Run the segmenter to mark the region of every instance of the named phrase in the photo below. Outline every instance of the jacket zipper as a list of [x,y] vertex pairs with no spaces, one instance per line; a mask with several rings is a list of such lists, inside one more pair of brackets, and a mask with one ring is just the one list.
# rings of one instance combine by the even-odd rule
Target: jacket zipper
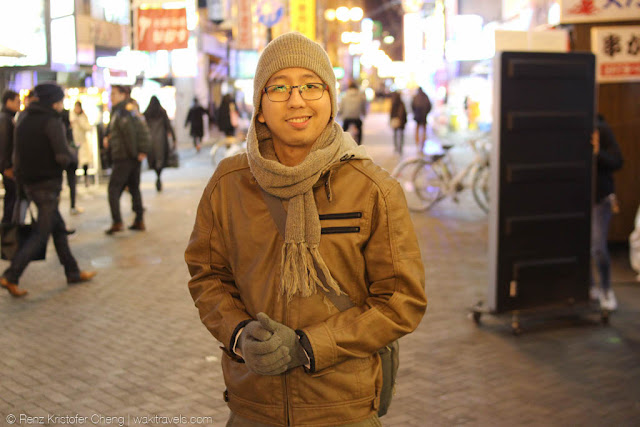
[[320,220],[332,220],[347,219],[351,219],[362,218],[362,213],[360,212],[350,212],[346,213],[323,214],[320,215]]
[[355,233],[359,233],[360,231],[360,227],[355,226],[357,227],[329,227],[321,228],[321,234],[334,234]]

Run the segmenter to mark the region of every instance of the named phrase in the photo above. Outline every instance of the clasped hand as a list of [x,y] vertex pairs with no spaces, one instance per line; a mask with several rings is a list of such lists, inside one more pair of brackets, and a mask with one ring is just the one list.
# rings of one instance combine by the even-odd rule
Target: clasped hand
[[251,371],[260,375],[278,375],[288,370],[302,365],[307,361],[307,357],[294,330],[269,318],[266,314],[261,312],[257,314],[258,321],[254,320],[246,325],[240,336],[238,345],[247,366]]

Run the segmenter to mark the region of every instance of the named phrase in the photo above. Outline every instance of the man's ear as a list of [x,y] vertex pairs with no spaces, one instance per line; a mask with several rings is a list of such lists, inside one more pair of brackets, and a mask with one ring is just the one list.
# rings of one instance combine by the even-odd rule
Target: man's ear
[[259,122],[264,124],[265,122],[264,116],[262,112],[261,112],[257,115],[257,119]]

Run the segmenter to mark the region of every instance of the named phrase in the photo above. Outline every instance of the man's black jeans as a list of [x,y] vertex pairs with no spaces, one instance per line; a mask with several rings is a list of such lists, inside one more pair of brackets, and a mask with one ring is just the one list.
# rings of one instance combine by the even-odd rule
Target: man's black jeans
[[131,193],[133,210],[136,214],[135,221],[143,221],[143,208],[142,199],[140,191],[140,183],[141,163],[136,159],[126,159],[122,160],[113,160],[113,166],[108,188],[108,195],[113,224],[122,222],[120,207],[120,196],[127,185],[130,193]]
[[3,273],[3,277],[12,283],[18,284],[20,277],[38,250],[48,239],[51,234],[58,257],[65,270],[65,274],[68,279],[77,279],[80,273],[78,265],[70,250],[65,223],[58,209],[61,187],[59,180],[52,180],[23,186],[27,197],[36,204],[38,213],[37,222],[29,238],[17,252],[8,269]]

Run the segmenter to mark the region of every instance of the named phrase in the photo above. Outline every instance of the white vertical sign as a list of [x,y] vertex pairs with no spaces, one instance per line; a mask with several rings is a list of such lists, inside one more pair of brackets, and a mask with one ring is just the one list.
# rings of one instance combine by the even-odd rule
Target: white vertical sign
[[596,79],[598,83],[640,81],[640,26],[615,26],[613,27],[593,27],[591,30],[592,50],[596,57]]

